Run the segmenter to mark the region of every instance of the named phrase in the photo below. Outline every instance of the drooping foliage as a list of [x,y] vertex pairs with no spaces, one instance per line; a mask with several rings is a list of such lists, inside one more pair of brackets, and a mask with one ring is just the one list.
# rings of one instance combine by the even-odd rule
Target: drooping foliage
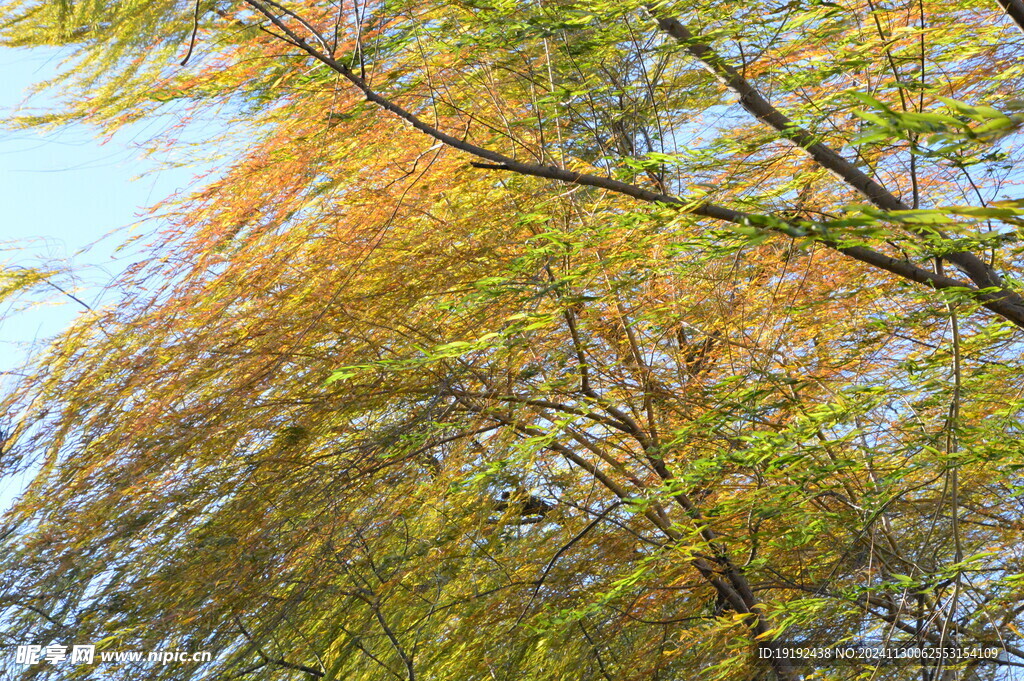
[[[13,119],[11,125],[91,124],[104,132],[167,113],[211,137],[188,150],[220,161],[221,170],[156,209],[150,255],[118,280],[119,304],[81,316],[5,400],[4,472],[32,471],[32,483],[4,519],[0,607],[5,646],[96,643],[102,650],[210,650],[208,664],[16,665],[13,654],[0,659],[13,678],[192,679],[728,679],[1001,677],[1008,667],[979,659],[933,660],[922,666],[798,665],[756,651],[877,639],[923,646],[996,646],[1004,663],[1024,664],[1020,485],[1022,276],[1016,185],[1024,39],[997,4],[845,2],[436,2],[55,2],[6,2],[0,27],[6,45],[63,47],[62,109]],[[173,146],[193,133],[172,130],[153,144]]]

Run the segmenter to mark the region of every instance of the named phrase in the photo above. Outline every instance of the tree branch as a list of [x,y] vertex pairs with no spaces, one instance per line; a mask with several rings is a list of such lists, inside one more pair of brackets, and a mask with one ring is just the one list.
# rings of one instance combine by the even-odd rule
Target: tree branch
[[[548,166],[520,162],[502,154],[450,135],[422,121],[414,114],[378,94],[346,65],[311,45],[258,0],[243,0],[250,6],[265,16],[303,51],[344,77],[363,93],[365,98],[406,121],[414,128],[450,147],[491,162],[477,166],[607,190],[644,201],[675,206],[688,213],[725,222],[779,232],[780,228],[765,227],[759,216],[706,202],[693,202],[610,178]],[[994,270],[971,254],[953,253],[944,257],[962,269],[982,288],[998,287],[995,293],[983,293],[966,283],[890,257],[866,247],[841,247],[836,241],[821,239],[825,245],[852,258],[918,283],[923,283],[940,290],[954,288],[970,292],[985,307],[1024,329],[1024,299],[1014,292],[1003,287]],[[734,69],[723,62],[708,46],[692,41],[692,35],[675,19],[659,19],[685,39],[694,43],[687,48],[696,51],[725,72],[735,74],[733,81],[737,86],[745,82],[749,90],[748,97],[783,130],[790,130],[789,139],[815,149],[822,164],[826,161],[837,169],[851,172],[850,178],[878,198],[880,206],[903,211],[907,207],[851,164],[823,145],[768,104]]]
[[[648,4],[647,9],[662,30],[674,38],[720,82],[738,95],[740,105],[755,118],[771,127],[810,156],[822,167],[828,170],[845,183],[856,190],[881,209],[891,211],[901,211],[912,209],[888,190],[805,129],[798,125],[768,102],[750,82],[707,43],[676,19],[660,15],[656,7]],[[972,253],[962,251],[945,254],[943,258],[957,266],[979,287],[1003,287],[1002,280],[993,268]],[[1014,292],[1004,289],[1005,295],[1017,305],[1024,307],[1024,301]],[[917,234],[922,233],[908,226],[908,231]],[[1019,4],[1023,0],[1011,0]]]
[[1005,12],[1014,22],[1020,30],[1024,31],[1024,0],[996,0]]

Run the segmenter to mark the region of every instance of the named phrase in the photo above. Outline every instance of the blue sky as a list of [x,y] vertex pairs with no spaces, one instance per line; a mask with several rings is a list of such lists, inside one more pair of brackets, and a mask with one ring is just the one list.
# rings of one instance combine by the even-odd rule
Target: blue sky
[[[131,233],[123,229],[138,220],[143,208],[187,185],[194,175],[191,170],[179,168],[154,172],[156,161],[142,158],[136,141],[152,133],[152,127],[130,130],[102,144],[93,130],[78,126],[43,135],[32,131],[0,130],[0,238],[5,245],[0,257],[5,266],[31,266],[46,262],[60,263],[69,269],[57,282],[76,287],[76,295],[92,305],[112,302],[101,294],[104,286],[132,260],[131,252],[116,257],[113,249]],[[23,363],[26,349],[63,328],[79,310],[75,303],[58,295],[50,306],[20,314],[0,303],[0,370],[8,371]],[[0,117],[22,105],[28,85],[53,74],[59,60],[53,51],[0,49]]]
[[[113,278],[139,256],[130,250],[115,254],[115,248],[131,234],[157,227],[152,223],[130,232],[125,229],[137,221],[144,208],[188,185],[195,171],[185,168],[155,171],[157,161],[142,159],[136,142],[154,133],[153,125],[127,131],[102,145],[95,131],[79,126],[44,135],[33,132],[0,130],[0,267],[27,267],[58,263],[65,270],[56,281],[63,287],[72,287],[76,296],[91,305],[113,304],[115,297],[103,289]],[[27,357],[74,319],[82,307],[54,291],[44,305],[19,310],[8,301],[0,303],[0,389],[7,387],[24,365]],[[22,105],[28,85],[54,74],[59,60],[54,51],[0,49],[0,118]],[[22,480],[0,480],[0,511],[5,507]]]

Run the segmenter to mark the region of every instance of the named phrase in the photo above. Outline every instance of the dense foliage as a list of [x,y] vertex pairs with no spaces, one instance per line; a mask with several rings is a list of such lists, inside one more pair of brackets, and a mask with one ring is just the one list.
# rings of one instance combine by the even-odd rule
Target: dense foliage
[[[0,36],[7,45],[63,47],[62,109],[8,121],[25,127],[85,122],[105,132],[168,112],[211,138],[187,151],[219,162],[221,170],[156,209],[150,256],[120,277],[118,305],[83,314],[2,402],[9,433],[0,462],[8,474],[31,470],[34,479],[3,522],[0,583],[1,667],[14,678],[191,679],[611,679],[1002,678],[1024,662],[1021,460],[1022,205],[1016,199],[1024,36],[999,5],[974,1],[608,2],[601,0],[127,1],[8,0],[0,12]],[[881,666],[810,665],[758,658],[757,647],[870,640],[1001,648],[1001,664],[975,659]],[[107,650],[212,650],[207,664],[16,665],[14,645],[92,642]],[[176,128],[152,144],[174,147]]]

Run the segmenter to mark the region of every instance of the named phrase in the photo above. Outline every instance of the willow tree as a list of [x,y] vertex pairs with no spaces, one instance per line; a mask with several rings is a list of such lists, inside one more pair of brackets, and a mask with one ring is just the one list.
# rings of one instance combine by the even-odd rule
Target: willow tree
[[[5,399],[4,472],[32,471],[32,481],[4,521],[0,598],[5,646],[96,643],[101,650],[210,650],[211,663],[168,665],[146,662],[1,664],[16,677],[162,679],[621,679],[857,677],[863,666],[804,666],[761,651],[879,639],[925,648],[983,645],[1000,649],[999,661],[963,657],[869,669],[877,678],[993,677],[1024,661],[1020,489],[1022,263],[1014,187],[1024,43],[1001,6],[980,3],[680,2],[347,2],[248,0],[71,3],[27,0],[5,3],[0,31],[6,45],[63,47],[66,71],[48,87],[64,99],[60,109],[8,121],[19,126],[94,125],[101,133],[167,113],[218,136],[188,151],[218,156],[221,170],[156,209],[150,253],[117,281],[118,305],[84,313]],[[181,145],[177,128],[152,144]]]

